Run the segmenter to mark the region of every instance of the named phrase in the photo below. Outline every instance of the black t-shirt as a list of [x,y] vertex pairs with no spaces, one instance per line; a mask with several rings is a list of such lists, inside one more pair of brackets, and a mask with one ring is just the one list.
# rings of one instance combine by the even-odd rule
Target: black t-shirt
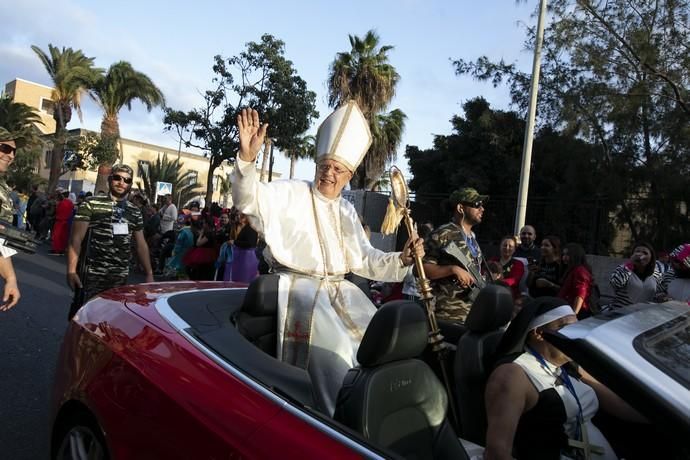
[[542,260],[537,271],[532,279],[529,289],[530,295],[532,297],[549,296],[557,296],[561,286],[553,288],[549,287],[545,288],[540,288],[536,286],[536,279],[543,278],[558,285],[559,284],[563,273],[562,272],[563,267],[559,261],[549,262]]
[[535,245],[528,249],[524,249],[520,244],[516,249],[513,256],[528,259],[528,263],[531,260],[535,261],[539,261],[541,257],[541,250],[539,246]]
[[234,242],[235,246],[243,249],[254,248],[257,246],[258,238],[258,234],[251,226],[247,224],[241,229]]

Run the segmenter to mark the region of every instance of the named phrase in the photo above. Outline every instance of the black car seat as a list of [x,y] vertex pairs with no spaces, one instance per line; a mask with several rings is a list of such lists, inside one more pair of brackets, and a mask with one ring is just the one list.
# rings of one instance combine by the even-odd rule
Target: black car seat
[[484,287],[476,298],[464,323],[468,330],[459,340],[454,362],[455,383],[462,438],[484,446],[487,423],[485,411],[484,396],[485,385],[492,365],[495,352],[504,331],[503,327],[511,321],[514,305],[510,289],[504,286],[494,284]]
[[240,333],[248,340],[263,351],[275,357],[277,346],[277,322],[278,300],[278,275],[269,274],[257,277],[248,287],[241,308],[231,316],[231,320],[237,327]]
[[374,443],[388,449],[405,458],[424,459],[466,459],[468,456],[447,419],[448,399],[445,389],[428,365],[417,358],[427,346],[428,325],[425,313],[415,301],[393,301],[382,306],[373,317],[365,333],[357,354],[360,366],[350,370],[346,376],[338,397],[335,415],[336,420],[362,434]]

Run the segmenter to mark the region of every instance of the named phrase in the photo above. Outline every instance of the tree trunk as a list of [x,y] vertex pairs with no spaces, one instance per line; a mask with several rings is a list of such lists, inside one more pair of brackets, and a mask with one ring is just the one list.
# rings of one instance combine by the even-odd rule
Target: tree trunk
[[363,161],[359,166],[354,173],[352,178],[350,184],[352,190],[364,190],[366,185],[366,176],[365,161]]
[[213,162],[209,162],[209,170],[207,176],[207,186],[205,198],[205,206],[210,209],[211,204],[213,199],[213,184],[214,172],[217,166]]
[[64,155],[64,147],[66,136],[66,130],[59,126],[56,130],[53,147],[51,155],[49,179],[48,184],[48,193],[52,193],[55,189],[58,183],[61,174],[62,166],[62,159]]
[[71,119],[72,111],[69,102],[64,102],[58,101],[55,105],[55,111],[53,117],[56,123],[56,132],[55,132],[53,148],[51,155],[50,169],[48,185],[48,193],[52,193],[55,189],[58,183],[62,170],[62,164],[64,153],[64,147],[67,135],[66,126]]
[[290,154],[290,166],[289,179],[293,179],[294,178],[294,174],[296,162],[297,160],[296,155],[292,154]]
[[[96,192],[103,190],[107,192],[109,188],[108,179],[112,166],[119,157],[118,147],[119,143],[119,122],[117,116],[112,116],[104,115],[101,125],[101,139],[104,140],[112,139],[112,144],[115,148],[114,157],[100,163],[98,169],[98,174],[95,186]],[[102,172],[108,171],[108,174],[103,174]]]
[[260,182],[266,182],[267,168],[268,161],[268,157],[270,153],[271,143],[271,139],[266,135],[264,146],[260,178]]

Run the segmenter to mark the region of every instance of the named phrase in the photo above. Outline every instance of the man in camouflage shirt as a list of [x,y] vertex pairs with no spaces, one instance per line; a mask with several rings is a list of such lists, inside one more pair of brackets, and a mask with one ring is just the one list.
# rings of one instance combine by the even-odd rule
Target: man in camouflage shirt
[[[126,284],[128,276],[132,237],[134,238],[140,263],[146,274],[146,282],[153,282],[153,277],[148,248],[143,233],[143,219],[140,209],[127,199],[131,188],[133,172],[128,165],[115,165],[108,179],[109,185],[109,194],[89,198],[80,205],[74,219],[70,244],[68,248],[67,283],[76,292],[78,287],[84,289],[84,299],[88,299],[101,291]],[[86,279],[82,280],[77,270],[78,263],[82,257],[86,257]],[[70,319],[81,306],[76,296],[68,315]],[[86,251],[82,254],[82,244],[87,236],[87,230],[90,234],[87,240]]]
[[[21,136],[11,133],[4,128],[0,127],[0,219],[6,222],[12,222],[14,208],[10,195],[11,190],[5,181],[4,176],[13,162],[17,149],[23,146],[24,140]],[[5,284],[2,299],[2,304],[0,304],[0,311],[5,311],[10,309],[17,304],[20,297],[16,276],[11,259],[11,253],[5,251],[3,246],[3,253],[0,257],[0,276],[5,280]]]
[[450,242],[454,242],[472,263],[477,273],[481,273],[482,253],[471,228],[481,222],[484,209],[484,202],[488,199],[488,195],[480,195],[474,188],[463,188],[452,193],[449,199],[453,214],[452,221],[439,227],[428,236],[425,246],[424,268],[427,276],[431,281],[435,302],[436,315],[439,320],[456,323],[464,323],[471,306],[470,296],[472,287],[476,281],[470,272],[464,267],[460,266],[452,256],[446,254],[443,250]]

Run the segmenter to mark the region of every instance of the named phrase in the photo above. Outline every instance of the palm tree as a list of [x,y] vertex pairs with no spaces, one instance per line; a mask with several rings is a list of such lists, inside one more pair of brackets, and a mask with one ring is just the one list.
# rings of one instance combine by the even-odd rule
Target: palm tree
[[296,146],[288,151],[288,156],[290,159],[290,167],[289,178],[293,179],[295,167],[297,160],[302,159],[315,158],[315,137],[311,135],[300,136],[296,141]]
[[374,116],[374,120],[370,125],[373,141],[371,146],[363,162],[365,167],[365,174],[363,188],[371,190],[385,171],[386,167],[396,156],[396,151],[399,146],[405,126],[406,115],[400,109],[396,109],[386,114],[378,114]]
[[94,81],[102,74],[103,69],[93,67],[94,58],[86,57],[81,50],[62,47],[62,50],[49,43],[48,54],[33,44],[32,49],[37,55],[43,64],[51,79],[54,87],[51,97],[54,103],[54,111],[53,116],[56,122],[56,129],[50,167],[48,190],[52,192],[56,186],[61,174],[64,145],[66,141],[66,127],[72,117],[72,110],[76,111],[81,121],[82,118],[81,107],[81,95],[88,88],[92,86]]
[[[163,106],[165,102],[163,94],[148,76],[135,70],[129,62],[121,61],[110,66],[107,72],[95,81],[89,92],[93,99],[97,102],[104,112],[101,127],[101,135],[105,142],[115,145],[120,136],[118,115],[121,109],[126,106],[130,111],[133,100],[138,100],[143,103],[149,112],[156,106]],[[107,177],[109,173],[109,168],[117,158],[117,150],[114,150],[110,158],[103,158],[98,170],[98,176],[95,189],[104,189],[107,185]]]
[[349,34],[351,51],[338,53],[331,66],[327,84],[329,93],[328,103],[330,107],[337,107],[352,99],[356,101],[367,118],[372,114],[378,113],[386,108],[395,94],[395,88],[399,80],[399,75],[394,68],[388,61],[388,52],[394,48],[388,45],[379,47],[379,36],[372,29],[366,33],[363,39]]
[[390,190],[390,179],[387,173],[385,173],[374,182],[370,189],[372,191],[380,192],[386,190]]
[[353,188],[367,189],[372,187],[383,172],[387,164],[395,158],[404,128],[405,113],[397,109],[387,114],[383,113],[395,94],[395,88],[399,80],[399,76],[395,69],[388,61],[388,51],[394,48],[390,46],[379,46],[379,36],[370,29],[363,38],[350,35],[351,52],[338,53],[331,66],[328,80],[329,102],[330,107],[337,107],[350,100],[356,101],[369,121],[372,133],[373,142],[363,161],[353,176],[351,183]]
[[0,126],[14,133],[19,134],[24,138],[27,145],[39,144],[42,143],[38,135],[36,125],[38,124],[43,125],[40,115],[36,109],[23,103],[13,101],[9,96],[4,95],[0,97]]
[[44,125],[37,110],[25,104],[13,101],[8,96],[1,96],[0,101],[0,126],[24,138],[25,143],[16,157],[10,168],[8,175],[19,189],[28,190],[31,185],[40,183],[44,181],[35,172],[36,163],[40,160],[44,145],[35,124]]
[[172,184],[173,198],[173,203],[185,203],[201,193],[201,188],[195,180],[195,177],[191,171],[182,172],[182,165],[179,159],[169,161],[166,153],[162,157],[159,155],[155,163],[151,164],[148,170],[142,170],[141,180],[136,183],[152,203],[155,198],[157,182],[167,182]]

